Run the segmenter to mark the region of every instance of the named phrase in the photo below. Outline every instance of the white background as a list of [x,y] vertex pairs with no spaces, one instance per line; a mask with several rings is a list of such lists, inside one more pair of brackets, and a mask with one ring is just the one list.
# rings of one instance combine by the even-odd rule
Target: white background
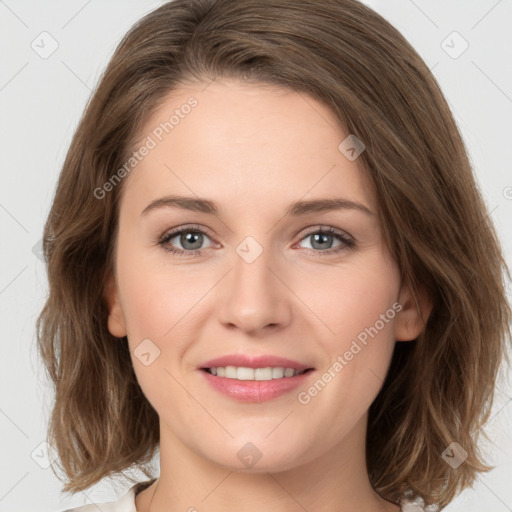
[[[69,496],[60,494],[61,484],[50,469],[43,469],[33,460],[42,453],[38,447],[44,439],[51,399],[35,346],[34,323],[43,304],[47,288],[44,265],[37,255],[37,249],[57,178],[73,133],[89,96],[121,37],[137,19],[162,3],[157,1],[95,0],[28,1],[0,0],[0,130],[1,150],[0,225],[2,245],[2,264],[0,268],[0,318],[1,340],[0,377],[0,512],[59,511],[86,503],[110,501],[123,494],[129,485],[126,481],[114,488],[111,482],[105,481],[84,493]],[[512,263],[512,136],[512,0],[366,0],[368,4],[394,24],[414,46],[435,74],[447,98],[466,142],[479,184],[500,235],[508,262]],[[444,510],[451,512],[512,512],[512,388],[509,377],[499,383],[493,417],[486,429],[494,443],[485,447],[489,462],[497,467],[491,472],[480,476],[473,489],[466,490]],[[44,30],[59,43],[57,50],[44,60],[30,47]],[[452,58],[463,49],[464,39],[470,47],[459,56]]]

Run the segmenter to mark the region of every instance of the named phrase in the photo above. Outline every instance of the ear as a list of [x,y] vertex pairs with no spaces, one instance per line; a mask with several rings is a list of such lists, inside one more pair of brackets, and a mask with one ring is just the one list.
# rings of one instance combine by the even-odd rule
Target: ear
[[108,310],[108,329],[111,334],[116,337],[121,338],[127,335],[126,324],[119,299],[119,294],[113,274],[111,272],[106,282],[104,290],[104,297],[106,301]]
[[416,293],[416,298],[409,285],[403,284],[400,293],[398,301],[402,308],[398,313],[396,317],[395,328],[395,341],[411,341],[417,338],[425,328],[428,319],[432,310],[432,303],[430,298],[424,289],[419,289]]

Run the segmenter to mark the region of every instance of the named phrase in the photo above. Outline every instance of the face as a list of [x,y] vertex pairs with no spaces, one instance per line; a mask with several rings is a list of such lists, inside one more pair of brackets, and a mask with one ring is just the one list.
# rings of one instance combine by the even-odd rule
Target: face
[[[329,109],[305,94],[274,86],[221,80],[180,87],[171,93],[142,130],[137,148],[140,158],[123,183],[115,258],[115,272],[106,290],[110,312],[109,331],[118,338],[127,335],[136,376],[146,396],[159,415],[162,436],[221,466],[242,470],[246,451],[261,457],[254,470],[284,470],[315,459],[343,443],[354,430],[364,428],[368,408],[382,386],[396,341],[416,338],[422,328],[408,290],[400,286],[399,270],[386,248],[379,225],[378,204],[357,162],[338,147],[347,136]],[[278,367],[308,371],[294,376]]]

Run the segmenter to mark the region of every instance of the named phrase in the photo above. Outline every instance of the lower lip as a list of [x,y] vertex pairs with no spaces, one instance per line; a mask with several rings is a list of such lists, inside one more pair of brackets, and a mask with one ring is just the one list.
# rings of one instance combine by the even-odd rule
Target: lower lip
[[267,401],[282,395],[304,384],[315,370],[310,370],[302,374],[291,377],[285,377],[268,381],[242,380],[228,378],[215,376],[203,370],[198,370],[203,374],[207,381],[213,388],[227,396],[238,401],[247,402],[262,402]]

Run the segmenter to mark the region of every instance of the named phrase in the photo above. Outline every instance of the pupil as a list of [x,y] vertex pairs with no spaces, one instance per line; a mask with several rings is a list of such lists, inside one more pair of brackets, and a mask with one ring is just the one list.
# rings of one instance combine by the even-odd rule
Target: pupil
[[[202,244],[202,236],[200,233],[194,232],[188,232],[182,236],[180,241],[185,249],[192,250],[200,248]],[[196,245],[192,247],[187,247],[186,243],[187,244],[192,244],[193,246],[194,242]]]
[[[318,242],[323,240],[325,243],[326,238],[330,238],[332,236],[331,235],[320,233],[316,233],[318,234],[313,235],[313,241],[312,246],[315,248],[323,248],[327,247],[325,244],[319,246],[321,247],[315,247],[315,244]],[[328,244],[328,247],[329,249],[332,244]]]

